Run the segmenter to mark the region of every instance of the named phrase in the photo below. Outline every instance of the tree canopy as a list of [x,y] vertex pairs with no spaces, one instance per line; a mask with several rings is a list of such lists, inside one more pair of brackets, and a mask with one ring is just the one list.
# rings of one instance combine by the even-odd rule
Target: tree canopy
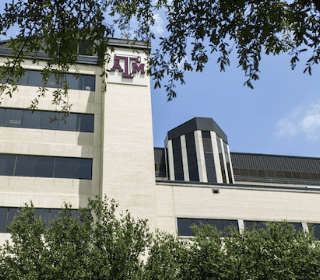
[[0,247],[0,279],[87,279],[145,279],[178,280],[217,279],[226,280],[269,279],[273,280],[284,279],[320,279],[320,246],[312,234],[294,230],[293,226],[287,223],[267,223],[267,229],[247,228],[241,233],[234,227],[222,232],[208,225],[192,226],[195,236],[191,238],[184,238],[158,231],[150,233],[146,220],[136,220],[127,212],[121,214],[116,211],[118,205],[112,200],[89,200],[88,207],[81,209],[78,216],[72,216],[71,205],[65,204],[58,217],[48,223],[42,216],[36,217],[32,203],[23,207],[21,212],[10,225],[11,241]]
[[[1,94],[11,94],[15,89],[15,82],[24,73],[21,65],[24,54],[44,52],[49,56],[43,73],[44,81],[48,79],[50,73],[60,76],[75,64],[81,42],[93,42],[91,53],[105,54],[109,50],[107,38],[113,37],[115,30],[120,30],[124,37],[145,41],[148,45],[155,36],[150,30],[157,20],[156,13],[161,12],[167,23],[165,36],[159,38],[160,43],[149,56],[149,71],[156,87],[164,86],[169,100],[176,96],[175,87],[176,82],[185,83],[184,73],[188,71],[202,71],[211,58],[216,60],[222,72],[230,63],[230,56],[234,51],[237,55],[236,63],[244,72],[246,85],[252,88],[252,81],[259,79],[259,67],[262,54],[276,55],[282,53],[291,55],[291,66],[294,70],[302,52],[308,52],[308,57],[305,63],[305,72],[311,74],[313,65],[318,64],[320,55],[320,3],[316,0],[295,0],[291,1],[279,0],[259,1],[255,0],[227,0],[223,1],[193,0],[80,0],[15,0],[7,4],[4,11],[0,16],[0,34],[5,35],[13,28],[18,28],[18,35],[7,44],[13,49],[14,57],[10,58],[0,70],[0,78],[6,79],[14,86],[2,85]],[[68,110],[68,104],[62,102],[68,91],[67,83],[54,96],[54,103],[62,105],[62,110]],[[36,108],[40,97],[45,94],[44,90],[39,92],[39,99],[34,100],[32,108]],[[133,18],[138,23],[134,26],[129,26]],[[102,66],[108,59],[107,55],[101,61]],[[40,59],[35,55],[33,63]]]

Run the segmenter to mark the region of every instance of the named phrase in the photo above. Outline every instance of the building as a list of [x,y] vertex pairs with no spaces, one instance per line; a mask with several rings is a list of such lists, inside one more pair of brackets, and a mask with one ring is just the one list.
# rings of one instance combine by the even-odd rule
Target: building
[[[53,77],[49,78],[47,95],[40,102],[39,109],[33,114],[26,109],[37,95],[38,87],[42,85],[40,72],[45,63],[32,64],[32,54],[25,58],[26,75],[19,81],[19,91],[11,98],[4,98],[0,110],[0,243],[9,237],[7,226],[25,202],[33,201],[37,214],[48,220],[56,216],[64,201],[71,203],[74,210],[87,204],[87,198],[106,195],[119,201],[121,210],[128,209],[136,217],[147,218],[151,228],[157,228],[185,236],[191,235],[190,227],[192,223],[210,223],[220,228],[233,224],[240,230],[254,222],[287,220],[299,228],[308,229],[308,224],[315,224],[316,235],[320,237],[320,158],[309,158],[241,153],[232,153],[229,149],[227,135],[212,119],[195,118],[169,131],[166,136],[164,148],[153,148],[150,78],[145,73],[146,62],[145,45],[138,42],[133,50],[124,40],[110,39],[115,49],[110,62],[106,67],[110,72],[107,78],[101,76],[102,71],[97,56],[79,55],[77,69],[71,69],[66,78],[70,87],[68,101],[72,104],[71,113],[66,122],[60,120],[61,115],[57,113],[50,94],[56,89],[57,83]],[[0,59],[2,64],[11,53],[5,42],[0,44]],[[102,91],[104,81],[106,85],[106,92]],[[38,54],[45,61],[45,54]],[[80,76],[74,75],[77,70]]]

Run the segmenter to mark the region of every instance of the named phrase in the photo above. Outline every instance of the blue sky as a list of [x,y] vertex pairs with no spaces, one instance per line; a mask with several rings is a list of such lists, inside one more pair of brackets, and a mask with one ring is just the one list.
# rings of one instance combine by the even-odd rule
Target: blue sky
[[[185,78],[186,84],[177,88],[178,97],[167,103],[164,89],[152,90],[153,125],[155,146],[162,146],[167,131],[194,117],[206,117],[213,118],[228,136],[230,150],[234,152],[241,152],[275,154],[320,157],[320,71],[319,66],[314,66],[312,76],[308,74],[303,74],[304,64],[302,60],[295,70],[291,70],[290,63],[290,55],[282,54],[278,56],[262,56],[260,79],[254,83],[254,90],[242,85],[246,80],[243,72],[237,66],[236,55],[231,56],[231,66],[226,68],[226,72],[220,72],[216,59],[212,56],[203,73],[188,73]],[[159,15],[157,24],[153,31],[158,35],[165,35],[164,22]]]
[[[152,90],[153,130],[154,134],[154,145],[161,148],[167,131],[194,117],[206,117],[213,118],[228,136],[230,150],[236,152],[244,152],[320,157],[320,69],[316,65],[313,69],[313,75],[303,74],[304,64],[302,60],[293,72],[289,65],[290,55],[283,54],[278,56],[262,56],[260,80],[254,83],[254,90],[242,86],[246,79],[243,72],[237,66],[236,56],[231,57],[231,66],[221,73],[213,56],[202,73],[188,73],[185,77],[186,84],[182,86],[177,86],[178,97],[168,103],[164,89]],[[157,36],[165,35],[165,23],[159,12],[157,16],[157,23],[153,30]],[[0,11],[3,11],[4,3],[0,2]],[[153,41],[153,49],[157,47],[157,41]]]

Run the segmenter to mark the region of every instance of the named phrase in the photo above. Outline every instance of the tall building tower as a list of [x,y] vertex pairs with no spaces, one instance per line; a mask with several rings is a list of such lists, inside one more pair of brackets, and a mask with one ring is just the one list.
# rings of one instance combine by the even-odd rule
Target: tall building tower
[[[59,86],[53,75],[46,85],[48,89],[46,96],[40,101],[38,110],[32,113],[26,109],[38,94],[39,86],[43,86],[41,72],[45,63],[32,64],[32,54],[25,58],[24,66],[26,73],[19,82],[18,89],[12,98],[5,97],[0,108],[0,233],[0,239],[6,239],[9,235],[6,227],[23,204],[32,200],[38,213],[46,219],[52,219],[64,202],[71,203],[74,209],[85,206],[89,198],[106,195],[119,201],[121,211],[129,208],[133,217],[148,218],[151,227],[156,227],[154,158],[152,127],[150,78],[146,74],[146,44],[137,42],[133,50],[126,40],[110,39],[110,43],[114,48],[110,62],[105,66],[109,72],[108,77],[101,77],[102,70],[98,63],[98,56],[79,55],[77,68],[72,68],[65,78],[69,83],[68,103],[72,104],[71,113],[65,122],[61,120],[62,114],[57,112],[57,107],[52,104],[52,92]],[[6,46],[6,42],[0,42],[0,63],[4,63],[6,57],[11,55],[11,50]],[[46,54],[39,54],[45,61]],[[106,92],[102,90],[104,82],[106,86]],[[75,76],[77,70],[80,77]]]

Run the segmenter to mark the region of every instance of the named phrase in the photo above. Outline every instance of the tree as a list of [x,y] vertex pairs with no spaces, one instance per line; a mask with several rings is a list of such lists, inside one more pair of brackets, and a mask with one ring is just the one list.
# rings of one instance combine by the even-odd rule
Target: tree
[[241,234],[234,228],[229,228],[224,232],[220,232],[208,225],[203,225],[199,228],[194,225],[193,229],[195,236],[188,240],[182,240],[170,235],[164,234],[154,242],[149,251],[149,257],[146,267],[147,279],[188,279],[192,280],[203,279],[236,280],[261,279],[275,280],[282,279],[319,279],[320,275],[320,250],[319,243],[314,239],[313,235],[302,231],[297,232],[289,223],[267,223],[267,229],[245,229]]
[[[101,54],[101,66],[108,60],[109,56],[102,56],[110,49],[107,38],[113,36],[115,28],[121,30],[122,34],[135,40],[145,40],[147,45],[155,37],[150,28],[155,24],[156,13],[160,11],[166,16],[167,26],[167,36],[161,37],[159,47],[149,56],[149,71],[155,82],[155,87],[160,87],[163,83],[169,100],[177,96],[174,88],[176,82],[185,83],[183,74],[187,71],[202,71],[209,60],[210,53],[214,53],[221,72],[230,64],[230,53],[237,52],[237,65],[242,68],[247,79],[245,84],[253,89],[252,82],[258,78],[260,60],[263,53],[275,55],[286,52],[292,56],[291,66],[294,70],[302,52],[308,51],[309,57],[306,62],[305,72],[311,74],[313,64],[318,64],[320,56],[320,3],[316,0],[296,0],[292,1],[278,0],[259,1],[255,0],[227,0],[223,1],[213,0],[159,0],[155,2],[151,0],[35,0],[17,0],[7,5],[0,17],[0,34],[4,35],[14,27],[18,27],[19,33],[15,39],[11,39],[8,44],[13,50],[14,57],[8,60],[0,72],[0,78],[5,79],[14,86],[1,86],[1,94],[11,94],[16,89],[15,84],[24,72],[21,63],[25,54],[44,51],[49,57],[43,72],[43,78],[45,82],[51,73],[62,79],[65,72],[75,65],[78,52],[77,46],[83,42],[93,42],[91,52]],[[70,107],[63,101],[68,91],[67,83],[54,93],[54,103],[62,105],[62,111],[68,111]],[[45,89],[42,89],[30,108],[35,109],[41,96],[45,95]],[[132,19],[137,19],[137,28],[131,29],[131,35],[127,34]],[[37,62],[39,58],[35,56],[33,62]],[[53,69],[54,64],[57,68]]]
[[81,209],[78,217],[71,217],[70,205],[65,205],[58,219],[51,221],[50,226],[46,228],[41,216],[36,218],[32,203],[24,207],[20,216],[16,217],[10,227],[12,242],[7,242],[0,250],[0,279],[111,279],[141,279],[143,264],[141,257],[145,253],[145,248],[150,241],[150,234],[147,229],[146,220],[135,221],[128,212],[116,218],[117,204],[113,201],[97,199],[89,201],[88,207]]
[[230,228],[222,232],[208,225],[192,226],[195,236],[186,240],[175,235],[157,231],[153,234],[149,233],[146,220],[134,220],[128,211],[121,215],[116,214],[117,204],[112,200],[89,200],[88,207],[81,209],[78,216],[72,216],[71,206],[66,204],[62,210],[59,218],[52,220],[47,227],[41,216],[36,218],[32,203],[23,207],[20,216],[16,216],[10,227],[11,239],[0,248],[0,279],[73,279],[133,279],[186,280],[209,279],[228,280],[269,279],[273,280],[284,279],[320,279],[320,246],[311,233],[297,232],[289,223],[268,223],[265,230],[256,228],[246,229],[240,234],[236,228]]

